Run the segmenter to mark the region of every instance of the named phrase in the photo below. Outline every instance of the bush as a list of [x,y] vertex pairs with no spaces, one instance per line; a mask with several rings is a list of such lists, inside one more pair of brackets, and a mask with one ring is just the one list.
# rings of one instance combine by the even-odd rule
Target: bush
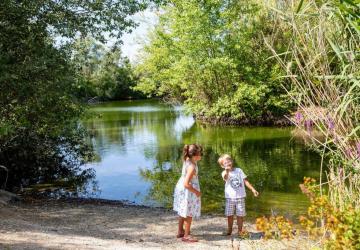
[[[307,232],[309,237],[313,239],[321,239],[321,245],[328,249],[360,249],[360,210],[349,204],[343,210],[331,204],[328,194],[320,190],[320,185],[318,185],[314,179],[308,177],[304,177],[304,182],[300,186],[301,190],[310,199],[310,205],[308,208],[307,215],[298,217],[303,230]],[[270,218],[262,217],[256,219],[256,225],[257,229],[263,231],[265,235],[265,239],[289,239],[293,238],[294,234],[301,234],[301,230],[296,230],[293,225],[292,222],[282,216],[271,216]]]
[[312,237],[320,237],[324,239],[324,246],[328,249],[360,249],[360,209],[356,209],[352,204],[348,204],[344,209],[340,209],[339,207],[333,206],[329,200],[328,194],[321,194],[320,190],[320,186],[316,184],[315,180],[310,178],[304,178],[304,182],[302,188],[309,198],[311,202],[311,204],[308,209],[308,214],[299,218],[301,224]]

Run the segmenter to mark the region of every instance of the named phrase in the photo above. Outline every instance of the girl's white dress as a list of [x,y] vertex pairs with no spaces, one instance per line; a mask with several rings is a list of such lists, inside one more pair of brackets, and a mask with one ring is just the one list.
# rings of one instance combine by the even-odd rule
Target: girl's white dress
[[[201,213],[201,201],[199,196],[198,198],[195,194],[184,187],[184,182],[186,174],[187,169],[192,163],[188,160],[183,162],[182,172],[181,176],[176,185],[174,195],[174,199],[173,210],[177,212],[180,217],[188,217],[199,218]],[[192,178],[190,182],[193,187],[199,191],[200,191],[200,187],[198,177],[198,167],[196,164],[196,174]]]

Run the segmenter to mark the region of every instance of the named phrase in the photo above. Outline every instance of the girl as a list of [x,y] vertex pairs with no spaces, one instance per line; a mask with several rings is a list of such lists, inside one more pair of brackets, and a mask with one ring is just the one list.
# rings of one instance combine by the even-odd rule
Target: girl
[[[193,217],[197,218],[200,217],[201,203],[200,198],[201,194],[200,191],[200,187],[198,177],[198,169],[197,162],[201,160],[202,150],[202,146],[195,144],[185,145],[183,149],[183,164],[181,177],[177,183],[174,194],[174,210],[179,214],[178,223],[178,231],[177,238],[182,238],[182,241],[187,242],[197,242],[198,240],[190,235],[190,229]],[[184,221],[185,223],[185,230],[184,227]]]

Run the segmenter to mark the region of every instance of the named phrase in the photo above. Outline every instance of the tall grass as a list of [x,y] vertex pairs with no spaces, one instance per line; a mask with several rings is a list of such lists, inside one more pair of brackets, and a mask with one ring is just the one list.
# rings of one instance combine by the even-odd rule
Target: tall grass
[[[328,161],[326,172],[328,181],[324,183],[320,182],[320,186],[327,185],[331,204],[343,210],[350,204],[356,209],[360,209],[360,89],[360,46],[359,13],[360,5],[347,1],[343,3],[334,0],[324,1],[309,0],[305,1],[278,1],[277,7],[273,8],[277,20],[275,28],[292,35],[287,53],[278,54],[273,48],[272,37],[265,37],[266,43],[287,73],[286,77],[292,82],[292,87],[285,89],[298,106],[298,110],[293,117],[289,117],[293,123],[307,135],[309,145],[319,151],[323,159]],[[320,169],[320,174],[323,173],[323,160]],[[315,135],[320,132],[322,140]]]

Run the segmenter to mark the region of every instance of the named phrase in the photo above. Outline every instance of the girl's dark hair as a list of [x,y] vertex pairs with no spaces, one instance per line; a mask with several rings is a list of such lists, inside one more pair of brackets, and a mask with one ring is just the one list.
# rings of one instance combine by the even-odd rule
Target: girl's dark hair
[[189,145],[185,145],[183,149],[183,160],[186,160],[188,158],[192,158],[193,156],[202,155],[202,150],[203,150],[201,146],[197,144],[191,144]]

